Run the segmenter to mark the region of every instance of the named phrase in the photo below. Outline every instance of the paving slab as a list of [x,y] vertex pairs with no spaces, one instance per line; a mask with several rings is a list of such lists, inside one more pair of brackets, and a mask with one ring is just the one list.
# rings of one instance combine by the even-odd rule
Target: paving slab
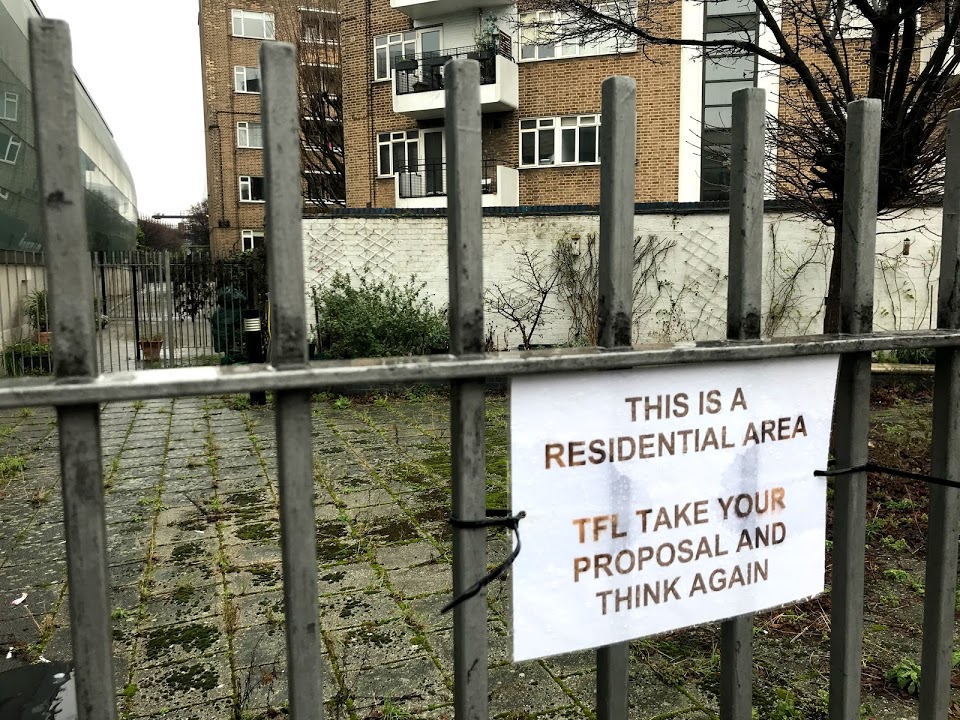
[[[288,700],[282,558],[273,414],[269,407],[242,409],[218,397],[107,405],[102,423],[115,671],[121,717],[185,720],[267,719],[285,711]],[[387,718],[453,719],[453,614],[439,612],[451,597],[449,407],[444,395],[412,395],[336,408],[327,400],[317,400],[313,412],[318,606],[326,717],[347,720],[380,720]],[[0,413],[12,429],[0,441],[0,451],[23,456],[27,471],[0,482],[0,661],[0,670],[43,657],[69,661],[72,655],[54,415],[40,410],[30,417]],[[487,587],[491,717],[506,720],[591,718],[595,704],[595,651],[584,651],[515,665],[510,658],[511,585],[509,573]],[[716,712],[716,644],[714,627],[692,639],[682,633],[636,642],[631,659],[630,720],[706,718]],[[489,397],[488,500],[495,507],[509,505],[506,456],[507,399]],[[824,658],[761,639],[756,658],[784,657],[797,666]],[[870,706],[878,720],[910,716],[911,700],[897,698]],[[512,538],[505,532],[488,534],[487,562],[495,563],[510,552]],[[874,627],[870,647],[908,653]],[[904,614],[917,614],[920,600],[904,606]],[[26,590],[27,603],[10,604]]]

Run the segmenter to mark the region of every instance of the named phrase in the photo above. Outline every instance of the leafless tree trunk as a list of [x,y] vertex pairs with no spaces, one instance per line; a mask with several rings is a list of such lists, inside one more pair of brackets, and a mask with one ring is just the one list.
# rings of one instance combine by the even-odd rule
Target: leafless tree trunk
[[303,141],[302,166],[304,181],[305,215],[345,205],[345,171],[343,149],[343,112],[339,9],[334,0],[300,0],[279,19],[282,37],[297,44],[299,69],[298,83],[301,96],[301,128]]

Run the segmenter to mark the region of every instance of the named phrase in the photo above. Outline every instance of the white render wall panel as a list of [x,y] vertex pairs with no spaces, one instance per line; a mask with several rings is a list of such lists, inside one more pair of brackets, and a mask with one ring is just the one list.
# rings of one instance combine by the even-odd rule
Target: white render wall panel
[[[720,213],[662,214],[636,215],[635,232],[641,247],[655,247],[655,260],[646,263],[646,290],[635,299],[635,340],[668,341],[719,339],[725,336],[728,216]],[[447,304],[446,221],[443,217],[397,217],[372,215],[360,217],[334,216],[303,221],[307,287],[324,283],[336,272],[368,272],[375,277],[395,276],[401,283],[413,275],[426,284],[425,291],[436,306]],[[821,328],[834,230],[790,213],[768,213],[765,219],[763,282],[764,334],[784,336],[817,333]],[[935,322],[941,208],[909,211],[898,218],[879,222],[876,267],[875,325],[878,330],[928,328]],[[521,292],[522,252],[527,251],[547,268],[556,242],[578,236],[583,259],[589,235],[599,233],[598,217],[588,215],[525,215],[484,218],[484,285]],[[569,310],[555,293],[534,342],[557,345],[571,342]],[[488,309],[486,318],[501,349],[516,348],[520,341],[519,332]]]
[[439,25],[443,25],[442,36],[443,49],[449,49],[467,47],[475,45],[475,35],[479,26],[479,13],[476,10],[414,21],[415,28],[428,27]]

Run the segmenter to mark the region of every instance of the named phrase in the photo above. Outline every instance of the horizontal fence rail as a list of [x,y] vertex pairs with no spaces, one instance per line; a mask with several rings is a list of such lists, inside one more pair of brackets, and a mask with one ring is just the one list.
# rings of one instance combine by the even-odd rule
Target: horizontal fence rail
[[543,350],[470,356],[437,355],[312,362],[306,367],[277,373],[270,365],[252,364],[227,367],[200,367],[107,374],[88,381],[53,382],[37,378],[11,379],[0,384],[0,408],[66,404],[267,391],[340,387],[359,383],[372,384],[413,383],[589,370],[608,370],[678,364],[755,360],[887,350],[947,347],[960,345],[960,330],[920,330],[853,336],[818,335],[752,343],[726,341],[638,347],[628,350],[606,350],[598,348]]

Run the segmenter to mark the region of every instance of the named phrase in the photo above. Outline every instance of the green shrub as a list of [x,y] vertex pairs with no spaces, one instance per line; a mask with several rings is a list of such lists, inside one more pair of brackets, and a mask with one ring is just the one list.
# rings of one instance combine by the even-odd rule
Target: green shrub
[[358,282],[354,285],[349,275],[337,272],[326,287],[312,289],[316,323],[315,329],[319,357],[341,359],[426,354],[432,351],[447,351],[449,340],[445,312],[437,309],[423,295],[424,283],[418,283],[414,276],[402,286],[392,277],[385,281],[373,281],[366,274],[358,276]]
[[51,350],[49,346],[38,344],[28,341],[24,341],[6,345],[2,351],[2,359],[4,372],[9,376],[32,375],[42,375],[51,373],[53,368]]

